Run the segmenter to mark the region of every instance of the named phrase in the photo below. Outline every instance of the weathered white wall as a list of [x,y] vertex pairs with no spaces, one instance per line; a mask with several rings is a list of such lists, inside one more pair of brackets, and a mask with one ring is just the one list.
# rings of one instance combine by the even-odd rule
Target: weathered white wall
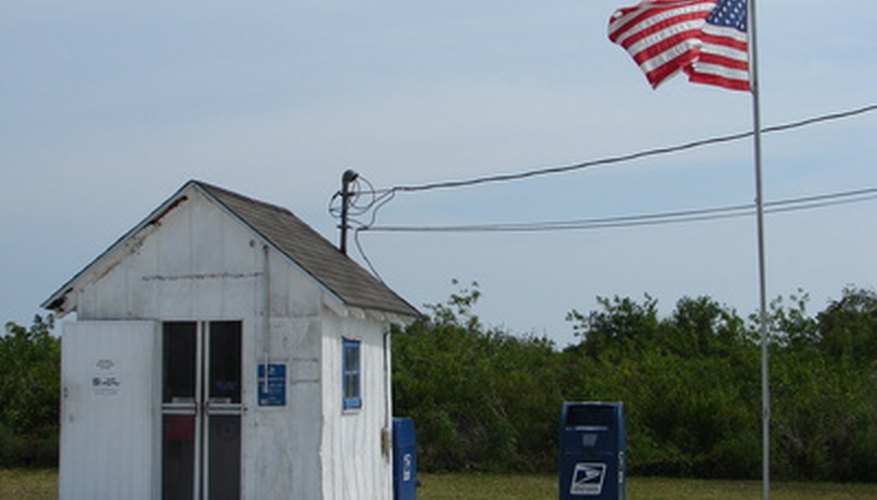
[[263,255],[262,246],[246,228],[234,222],[217,206],[208,202],[198,191],[190,190],[187,199],[129,243],[125,259],[116,258],[110,268],[96,274],[90,284],[77,291],[78,319],[125,319],[158,318],[165,320],[186,320],[197,319],[254,321],[261,310]]
[[161,387],[158,324],[154,322],[95,321],[64,323],[62,359],[60,464],[59,491],[61,500],[91,499],[96,500],[113,500],[122,498],[136,500],[150,500],[159,498],[160,430],[160,415],[158,409]]
[[[324,466],[323,487],[325,500],[368,500],[392,498],[392,475],[390,455],[382,450],[382,435],[389,432],[392,412],[389,390],[389,353],[384,353],[384,334],[388,328],[386,324],[354,312],[346,317],[327,315],[325,333],[323,339],[323,363],[325,428],[323,435]],[[362,409],[343,410],[341,386],[342,360],[342,338],[361,340]]]
[[[186,199],[130,241],[127,247],[115,253],[76,292],[78,320],[153,319],[159,321],[242,320],[242,490],[244,499],[332,499],[343,500],[391,498],[392,487],[389,457],[382,455],[380,431],[389,425],[390,410],[383,348],[385,324],[362,314],[352,315],[309,276],[274,249],[268,249],[268,282],[266,277],[266,249],[257,236],[195,190],[189,190]],[[362,339],[364,409],[344,414],[341,408],[341,336]],[[266,362],[287,364],[287,405],[282,407],[259,407],[257,399],[257,365]],[[160,443],[160,433],[153,438]]]

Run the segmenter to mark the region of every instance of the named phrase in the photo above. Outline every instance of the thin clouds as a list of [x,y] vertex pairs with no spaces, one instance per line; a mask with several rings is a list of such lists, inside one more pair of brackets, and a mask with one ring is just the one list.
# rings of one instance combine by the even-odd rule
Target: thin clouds
[[[43,297],[189,178],[197,177],[290,207],[334,242],[336,223],[324,211],[344,169],[353,168],[380,186],[435,181],[565,164],[749,128],[747,96],[671,82],[655,93],[619,49],[606,40],[606,22],[618,1],[537,3],[488,1],[420,2],[308,1],[237,4],[161,1],[135,4],[103,1],[5,2],[0,10],[0,182],[4,187],[0,227],[15,243],[0,246],[0,320],[28,321]],[[684,293],[710,293],[747,313],[754,295],[753,228],[741,222],[660,232],[615,231],[563,237],[472,237],[363,236],[364,248],[388,282],[415,304],[445,300],[451,277],[482,282],[486,320],[518,331],[543,328],[563,336],[566,309],[586,309],[595,295],[654,293],[665,303]],[[741,144],[495,189],[399,199],[383,211],[388,220],[455,222],[450,216],[481,220],[605,215],[751,201],[751,152]],[[870,62],[875,41],[868,22],[877,7],[844,0],[830,4],[805,0],[790,14],[782,4],[761,4],[764,123],[778,123],[873,102],[875,68]],[[857,208],[827,210],[809,230],[791,214],[782,220],[789,230],[768,230],[768,257],[784,260],[769,271],[770,294],[787,293],[802,285],[816,295],[835,293],[858,273],[866,280],[877,281],[866,261],[872,238],[860,229],[873,220],[874,206],[863,204]],[[873,117],[766,140],[766,191],[785,197],[877,184],[873,142],[863,140],[873,128]],[[810,239],[820,232],[850,244],[836,253]]]

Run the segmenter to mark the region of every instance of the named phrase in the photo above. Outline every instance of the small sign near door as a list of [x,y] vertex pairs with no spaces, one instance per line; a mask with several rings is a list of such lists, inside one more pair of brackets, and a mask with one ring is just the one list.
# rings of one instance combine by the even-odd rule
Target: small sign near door
[[115,373],[96,373],[91,376],[90,384],[92,395],[96,397],[114,397],[119,395],[121,387],[121,379]]
[[94,365],[101,370],[91,374],[89,385],[93,396],[100,397],[111,397],[118,396],[121,388],[121,379],[112,369],[116,364],[113,360],[107,359],[100,359]]
[[260,406],[286,406],[286,363],[267,364],[267,375],[266,373],[266,364],[259,364],[257,377],[258,383],[258,398]]

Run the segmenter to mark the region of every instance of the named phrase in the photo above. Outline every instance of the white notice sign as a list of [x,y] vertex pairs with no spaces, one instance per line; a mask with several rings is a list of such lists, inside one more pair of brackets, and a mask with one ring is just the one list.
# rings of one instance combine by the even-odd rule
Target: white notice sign
[[94,397],[113,397],[118,396],[121,386],[121,380],[115,373],[109,372],[102,372],[91,375],[90,382],[91,392]]

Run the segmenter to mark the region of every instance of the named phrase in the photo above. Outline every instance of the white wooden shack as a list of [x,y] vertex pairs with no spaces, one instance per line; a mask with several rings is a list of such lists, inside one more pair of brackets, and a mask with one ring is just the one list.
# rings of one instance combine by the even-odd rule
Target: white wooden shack
[[392,498],[390,323],[410,321],[419,312],[287,210],[198,181],[190,181],[46,300],[43,306],[62,316],[75,311],[77,320],[63,322],[60,481],[61,500],[176,499],[282,499],[371,500]]

